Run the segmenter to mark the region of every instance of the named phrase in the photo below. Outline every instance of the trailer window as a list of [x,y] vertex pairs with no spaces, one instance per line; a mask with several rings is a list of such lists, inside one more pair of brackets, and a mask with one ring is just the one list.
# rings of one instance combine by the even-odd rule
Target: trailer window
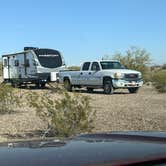
[[14,62],[15,66],[19,66],[19,60],[15,60]]
[[4,59],[3,64],[5,66],[7,66],[8,65],[7,60],[8,59]]
[[36,49],[38,50],[34,50],[34,51],[36,54],[41,65],[42,66],[48,68],[57,68],[62,66],[62,58],[59,52],[59,51],[54,50],[50,49]]
[[29,59],[26,59],[25,61],[25,65],[26,67],[30,67]]

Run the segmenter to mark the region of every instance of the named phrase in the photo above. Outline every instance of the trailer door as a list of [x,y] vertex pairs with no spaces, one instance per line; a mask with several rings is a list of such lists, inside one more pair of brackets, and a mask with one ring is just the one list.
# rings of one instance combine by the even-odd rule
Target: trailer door
[[9,73],[10,75],[9,70],[9,57],[4,57],[3,60],[3,78],[5,79],[9,79]]

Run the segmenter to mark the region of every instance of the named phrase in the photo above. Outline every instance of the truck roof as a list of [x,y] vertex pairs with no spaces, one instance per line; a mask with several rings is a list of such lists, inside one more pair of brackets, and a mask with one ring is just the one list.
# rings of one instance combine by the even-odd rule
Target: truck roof
[[92,61],[84,61],[82,64],[86,62],[92,62],[90,63],[95,62],[107,62],[105,61],[112,62],[120,62],[117,60],[96,60]]
[[99,62],[105,61],[103,62],[108,61],[115,62],[119,62],[119,60],[100,60]]

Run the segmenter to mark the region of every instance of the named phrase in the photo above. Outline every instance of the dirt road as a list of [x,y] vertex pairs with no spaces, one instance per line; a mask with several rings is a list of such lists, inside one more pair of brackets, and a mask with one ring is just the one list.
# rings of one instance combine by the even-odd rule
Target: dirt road
[[[166,94],[161,94],[157,93],[153,87],[149,86],[143,86],[137,94],[129,94],[127,90],[120,90],[116,91],[114,95],[104,95],[101,91],[97,91],[93,93],[87,93],[86,91],[82,91],[81,94],[89,96],[91,99],[91,105],[96,111],[95,127],[93,132],[113,131],[140,130],[149,130],[166,131]],[[28,108],[24,108],[17,112],[12,114],[8,114],[0,115],[0,135],[9,134],[7,135],[23,134],[28,132],[32,133],[36,131],[46,129],[46,124],[41,120],[36,115],[34,110]],[[22,93],[29,90],[21,90],[21,94]],[[46,92],[47,90],[41,90]]]
[[153,87],[143,86],[137,94],[129,94],[127,90],[120,90],[116,91],[114,95],[106,95],[98,93],[92,94],[87,94],[92,98],[91,100],[91,104],[96,111],[97,117],[96,115],[95,127],[94,132],[108,131],[112,131],[139,130],[158,130],[158,131],[162,130],[166,131],[166,94],[161,94],[157,93]]

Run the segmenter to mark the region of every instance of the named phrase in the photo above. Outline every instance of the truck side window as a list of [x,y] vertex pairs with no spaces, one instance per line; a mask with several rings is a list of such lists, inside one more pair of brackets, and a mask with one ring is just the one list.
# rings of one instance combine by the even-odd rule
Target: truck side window
[[96,71],[100,70],[100,68],[98,62],[93,62],[92,65],[91,69],[92,71]]
[[85,71],[89,69],[90,63],[91,62],[85,62],[83,65],[82,70]]
[[19,66],[19,60],[15,60],[14,63],[15,66]]

